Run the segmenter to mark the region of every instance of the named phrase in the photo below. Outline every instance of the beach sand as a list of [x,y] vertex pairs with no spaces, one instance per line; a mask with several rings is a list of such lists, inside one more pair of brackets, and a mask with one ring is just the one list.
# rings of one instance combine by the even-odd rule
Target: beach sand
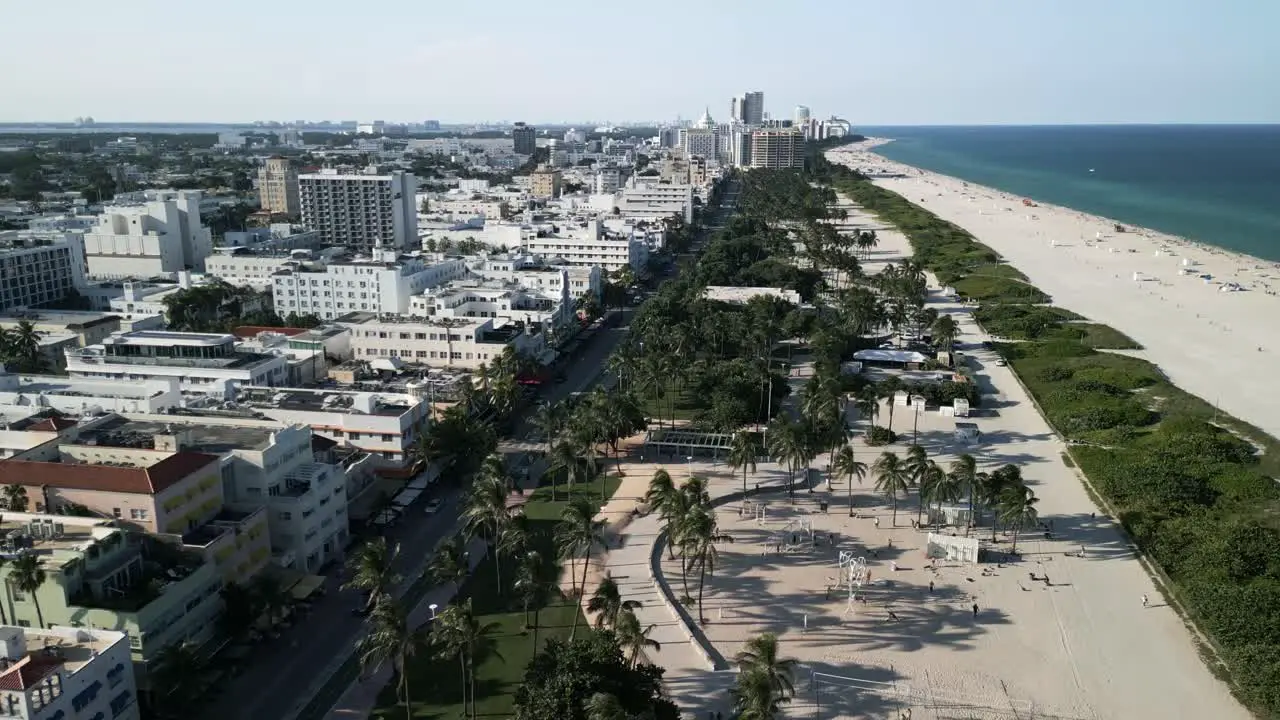
[[[828,158],[864,172],[878,185],[896,193],[967,230],[1025,274],[1032,283],[1052,296],[1053,303],[1124,332],[1146,348],[1133,354],[1155,363],[1179,387],[1280,438],[1280,386],[1263,378],[1280,365],[1280,283],[1280,264],[1234,253],[1154,231],[1125,225],[1125,232],[1116,232],[1113,220],[1043,203],[1028,207],[1019,196],[891,161],[873,152],[885,140],[873,139],[828,152]],[[1253,376],[1256,380],[1243,383],[1235,379]]]

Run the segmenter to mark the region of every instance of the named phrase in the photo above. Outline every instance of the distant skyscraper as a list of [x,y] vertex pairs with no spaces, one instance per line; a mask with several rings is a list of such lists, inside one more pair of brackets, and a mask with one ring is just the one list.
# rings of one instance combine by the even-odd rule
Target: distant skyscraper
[[764,117],[764,92],[756,91],[754,92],[749,92],[744,95],[740,104],[743,122],[749,125],[758,125],[762,124]]
[[803,134],[794,129],[770,129],[752,131],[751,138],[750,167],[758,168],[789,169],[787,168],[803,169],[805,162],[805,140]]
[[516,122],[512,130],[513,146],[513,150],[515,154],[524,155],[533,155],[536,148],[536,131],[534,127],[521,122]]
[[807,106],[797,105],[794,111],[794,126],[803,126],[807,124],[810,118],[810,110]]
[[279,156],[268,158],[258,173],[260,202],[262,209],[268,212],[294,217],[300,213],[299,187],[298,174],[287,158]]
[[740,96],[731,97],[730,116],[730,120],[734,122],[742,122],[742,99]]

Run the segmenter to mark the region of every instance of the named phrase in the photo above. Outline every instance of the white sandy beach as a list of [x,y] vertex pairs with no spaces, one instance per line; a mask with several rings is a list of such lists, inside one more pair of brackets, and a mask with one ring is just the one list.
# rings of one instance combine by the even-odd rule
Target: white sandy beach
[[890,189],[967,230],[1025,274],[1031,282],[1052,296],[1053,303],[1128,334],[1146,348],[1134,354],[1156,363],[1179,387],[1280,438],[1280,386],[1263,379],[1280,366],[1280,264],[1234,253],[1149,230],[1127,226],[1122,234],[1114,230],[1115,221],[1044,203],[1026,207],[1022,197],[887,160],[872,151],[886,140],[871,139],[830,152],[827,157],[869,174],[877,185]]

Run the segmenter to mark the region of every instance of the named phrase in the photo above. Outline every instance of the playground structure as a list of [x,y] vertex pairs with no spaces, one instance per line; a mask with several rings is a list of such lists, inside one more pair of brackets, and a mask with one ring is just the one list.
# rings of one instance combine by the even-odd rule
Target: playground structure
[[858,595],[866,581],[868,576],[865,557],[855,556],[853,552],[841,550],[838,556],[838,584],[846,586],[847,602],[844,616],[856,612],[856,606]]
[[770,544],[784,552],[792,552],[803,549],[811,548],[815,545],[812,519],[805,517],[792,519],[781,529],[775,532],[771,538]]
[[745,500],[742,504],[742,510],[741,517],[754,517],[757,524],[761,525],[766,521],[767,517],[768,503],[760,501]]

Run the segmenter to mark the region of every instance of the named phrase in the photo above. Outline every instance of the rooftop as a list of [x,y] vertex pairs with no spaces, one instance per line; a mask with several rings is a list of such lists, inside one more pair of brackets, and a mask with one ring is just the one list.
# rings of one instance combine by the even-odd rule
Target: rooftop
[[236,341],[235,335],[214,333],[196,333],[144,330],[139,330],[117,334],[103,340],[103,345],[127,345],[196,346],[216,346]]
[[112,447],[153,449],[156,435],[184,434],[183,445],[199,449],[202,453],[221,454],[237,449],[262,450],[268,447],[277,428],[266,426],[245,426],[201,423],[182,416],[176,416],[171,420],[160,421],[131,418],[117,415],[80,434],[80,443]]
[[36,551],[42,566],[49,570],[59,569],[68,561],[79,558],[88,547],[98,541],[121,532],[106,519],[6,512],[0,523],[0,556],[10,559],[25,551]]
[[286,389],[263,387],[241,387],[236,401],[250,407],[346,414],[360,414],[395,417],[406,413],[420,402],[407,394],[397,393],[374,393],[324,389],[320,390]]
[[0,485],[19,485],[31,488],[51,487],[106,492],[153,495],[162,492],[193,473],[220,461],[217,455],[185,451],[166,454],[156,462],[145,467],[134,465],[115,464],[111,465],[93,462],[80,462],[66,452],[78,446],[64,446],[63,461],[48,462],[10,459],[0,462]]
[[126,637],[124,633],[107,630],[57,627],[46,629],[0,626],[0,637],[10,640],[22,637],[27,651],[18,657],[9,657],[2,660],[7,666],[0,674],[0,689],[11,690],[24,690],[32,686],[54,669],[61,667],[73,674]]

